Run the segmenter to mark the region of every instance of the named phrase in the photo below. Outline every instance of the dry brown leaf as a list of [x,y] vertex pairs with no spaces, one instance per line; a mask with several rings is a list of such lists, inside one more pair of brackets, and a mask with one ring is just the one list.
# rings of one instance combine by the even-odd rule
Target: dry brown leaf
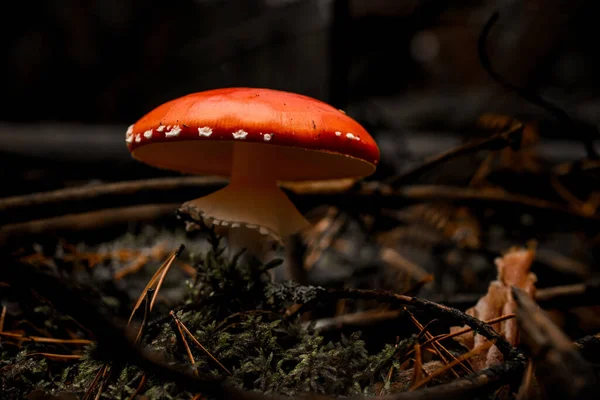
[[[517,306],[511,292],[511,287],[515,286],[524,290],[534,298],[536,277],[530,270],[535,254],[535,249],[512,248],[503,256],[494,260],[498,271],[497,279],[491,282],[486,293],[477,303],[474,307],[468,309],[466,313],[483,321],[490,320],[505,315],[515,313]],[[496,347],[492,346],[488,351],[477,355],[470,360],[476,372],[503,361],[502,355]],[[491,325],[495,330],[503,336],[513,345],[517,345],[519,341],[517,321],[513,318]],[[461,344],[471,350],[484,345],[488,342],[486,338],[473,332],[469,332],[454,338]],[[464,327],[451,327],[451,333],[458,331]]]

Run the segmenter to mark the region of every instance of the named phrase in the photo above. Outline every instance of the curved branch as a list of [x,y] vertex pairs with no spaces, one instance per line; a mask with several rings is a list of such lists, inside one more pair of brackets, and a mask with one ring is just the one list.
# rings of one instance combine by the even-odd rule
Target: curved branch
[[574,130],[582,142],[589,158],[596,160],[600,158],[595,150],[593,140],[599,136],[596,128],[585,124],[576,124],[567,112],[546,100],[537,94],[506,81],[493,67],[487,52],[487,39],[492,28],[499,18],[499,12],[494,12],[483,28],[478,39],[478,53],[481,64],[490,77],[501,85],[513,91],[522,98],[539,107],[547,111],[557,119],[564,129]]
[[506,130],[492,135],[486,138],[473,140],[427,159],[425,162],[397,176],[392,177],[387,181],[393,188],[397,188],[410,182],[420,175],[436,167],[453,158],[461,156],[482,150],[500,150],[506,147],[519,147],[524,127],[522,122],[515,122]]

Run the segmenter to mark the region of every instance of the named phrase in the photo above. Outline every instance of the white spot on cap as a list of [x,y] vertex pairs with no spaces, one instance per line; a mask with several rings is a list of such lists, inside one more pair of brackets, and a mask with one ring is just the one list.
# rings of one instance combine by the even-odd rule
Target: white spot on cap
[[350,139],[359,141],[360,139],[359,137],[354,135],[351,133],[347,133],[346,136],[349,140]]
[[269,230],[263,227],[259,227],[259,232],[264,235],[265,235],[269,234]]
[[273,135],[271,134],[264,134],[264,141],[269,141],[271,140]]
[[152,130],[153,129],[150,129],[148,130],[143,133],[144,137],[149,139],[151,138],[153,133]]
[[134,125],[133,124],[129,126],[126,132],[126,142],[128,143],[132,143],[134,138],[133,135],[133,129]]
[[237,228],[241,227],[241,224],[239,223],[232,223],[231,226],[231,228]]
[[[171,130],[167,130],[165,133],[165,136],[168,137],[174,137],[179,135],[181,131],[181,130],[180,126],[176,125],[174,125]],[[166,128],[169,129],[170,125]]]
[[335,132],[336,137],[337,136],[341,136],[342,134],[342,133],[338,131],[339,132]]
[[165,126],[161,124],[156,130],[159,132],[160,132],[164,131],[165,127]]
[[241,129],[237,131],[232,133],[234,139],[245,139],[247,136],[248,134],[249,133]]
[[346,114],[346,112],[344,110],[340,109],[337,110],[344,114]]
[[212,129],[209,127],[201,127],[203,128],[198,128],[198,132],[200,136],[204,136],[207,137],[211,136],[212,133]]
[[141,143],[141,135],[139,134],[138,133],[135,137],[135,142],[139,143],[140,141]]

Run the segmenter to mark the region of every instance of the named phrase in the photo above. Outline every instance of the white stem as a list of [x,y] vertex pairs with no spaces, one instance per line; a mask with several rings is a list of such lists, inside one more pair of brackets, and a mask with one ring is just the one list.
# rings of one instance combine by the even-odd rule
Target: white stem
[[212,222],[223,231],[227,231],[231,244],[236,247],[246,247],[249,251],[260,254],[266,251],[264,247],[269,237],[280,242],[288,236],[308,226],[308,222],[279,188],[274,177],[278,163],[287,162],[280,158],[273,146],[248,146],[244,143],[235,143],[234,147],[230,182],[228,186],[205,197],[193,200],[187,204],[197,208],[208,222]]

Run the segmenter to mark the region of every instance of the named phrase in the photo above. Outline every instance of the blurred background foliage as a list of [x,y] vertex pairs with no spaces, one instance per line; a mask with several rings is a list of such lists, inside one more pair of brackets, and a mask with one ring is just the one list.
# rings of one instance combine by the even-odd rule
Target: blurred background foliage
[[[2,196],[50,189],[91,180],[119,180],[171,174],[132,162],[122,140],[126,127],[155,106],[180,95],[219,87],[234,86],[266,87],[297,92],[321,99],[345,110],[368,128],[382,148],[382,164],[377,178],[396,173],[413,160],[441,151],[472,133],[464,129],[485,112],[503,113],[517,118],[536,119],[542,124],[553,117],[491,81],[479,63],[476,45],[481,28],[495,10],[501,16],[490,37],[489,49],[494,65],[506,79],[550,98],[575,116],[595,125],[598,121],[596,35],[596,17],[600,5],[591,1],[491,0],[191,0],[165,1],[113,0],[40,0],[16,3],[1,26],[2,60],[0,64],[4,102],[0,112],[0,176],[6,183],[0,190]],[[574,133],[562,131],[549,124],[540,135],[562,142],[546,144],[542,151],[559,162],[585,155],[580,145],[572,142]]]

